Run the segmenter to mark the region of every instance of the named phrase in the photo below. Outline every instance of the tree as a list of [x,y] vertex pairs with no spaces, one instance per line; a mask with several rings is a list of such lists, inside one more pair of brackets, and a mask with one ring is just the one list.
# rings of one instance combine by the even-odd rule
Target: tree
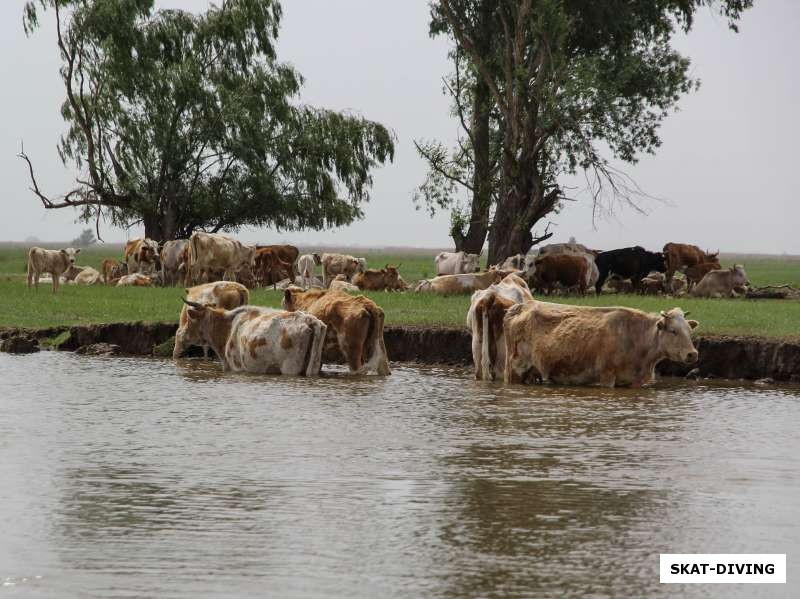
[[82,230],[81,234],[76,238],[71,241],[70,245],[73,247],[81,248],[90,246],[97,242],[95,235],[91,228],[87,228]]
[[23,19],[27,34],[36,29],[42,11],[53,10],[57,25],[57,41],[63,63],[61,75],[67,93],[61,112],[69,126],[58,147],[62,161],[74,163],[78,171],[75,189],[53,200],[39,189],[31,161],[23,150],[20,155],[28,164],[33,191],[47,209],[78,208],[83,221],[108,219],[118,227],[144,223],[145,235],[157,240],[187,237],[193,230],[235,230],[243,225],[268,226],[287,230],[341,226],[363,216],[361,204],[369,200],[373,169],[394,157],[394,135],[382,125],[357,116],[301,105],[298,100],[303,78],[292,67],[277,60],[275,46],[282,12],[278,0],[225,0],[199,16],[180,10],[154,10],[154,0],[39,0],[27,2]]
[[[586,175],[596,210],[605,202],[608,209],[620,204],[636,207],[640,191],[633,181],[612,166],[611,158],[634,164],[642,153],[654,153],[661,142],[657,129],[682,96],[700,83],[689,75],[689,60],[670,47],[671,38],[677,29],[691,30],[695,12],[703,6],[716,5],[734,31],[741,13],[752,5],[752,0],[611,0],[600,2],[581,0],[435,0],[432,4],[432,23],[446,23],[445,29],[468,60],[473,77],[487,87],[498,118],[499,154],[494,211],[489,232],[489,263],[499,262],[509,255],[527,252],[534,240],[531,231],[536,224],[561,207],[565,198],[558,179],[581,171]],[[488,10],[492,33],[488,38],[475,17],[479,10]]]

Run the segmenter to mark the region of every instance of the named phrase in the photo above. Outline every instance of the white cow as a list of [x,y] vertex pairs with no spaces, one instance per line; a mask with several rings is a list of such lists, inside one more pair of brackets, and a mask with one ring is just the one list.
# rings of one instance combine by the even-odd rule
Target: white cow
[[89,266],[85,267],[74,277],[73,282],[80,285],[95,285],[101,278],[100,272]]
[[302,282],[299,284],[305,289],[311,286],[315,271],[315,267],[322,264],[321,256],[317,253],[301,255],[297,262],[297,266]]
[[188,246],[186,272],[186,284],[188,285],[195,281],[200,281],[201,274],[222,271],[224,280],[231,280],[238,274],[253,268],[256,247],[246,245],[227,235],[196,232],[191,235]]
[[707,273],[696,286],[692,289],[691,294],[696,297],[737,297],[737,291],[742,291],[749,283],[746,273],[742,265],[735,265],[728,269],[723,269],[713,270]]
[[53,293],[57,292],[59,285],[59,280],[61,275],[74,265],[76,255],[82,250],[73,248],[69,248],[57,250],[49,250],[37,247],[34,247],[29,250],[27,268],[27,287],[30,288],[32,284],[38,290],[39,277],[44,273],[49,273],[52,279]]
[[349,255],[330,253],[324,253],[321,257],[321,261],[323,272],[323,287],[327,288],[335,277],[340,274],[344,274],[349,281],[357,272],[363,272],[366,268],[366,260]]
[[283,310],[252,306],[243,306],[230,311],[184,300],[189,307],[187,314],[190,320],[195,322],[204,342],[211,346],[220,358],[224,370],[245,371],[254,373],[317,376],[321,368],[321,361],[328,327],[317,318],[303,311],[287,312]]
[[435,270],[437,276],[442,275],[447,275],[464,274],[478,272],[480,268],[480,254],[471,254],[462,251],[458,252],[441,252],[434,258]]
[[161,250],[160,254],[164,285],[167,286],[173,286],[179,283],[179,274],[183,260],[183,253],[189,241],[185,239],[179,239],[165,242]]
[[512,273],[509,271],[502,271],[493,267],[486,271],[481,273],[475,273],[451,275],[443,275],[430,279],[419,281],[414,292],[430,292],[444,295],[465,294],[488,288],[492,284],[500,282],[504,277]]

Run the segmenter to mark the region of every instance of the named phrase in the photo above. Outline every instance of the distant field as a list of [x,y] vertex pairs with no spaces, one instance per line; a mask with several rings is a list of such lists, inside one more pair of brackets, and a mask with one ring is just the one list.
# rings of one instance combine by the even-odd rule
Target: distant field
[[[68,324],[128,321],[176,321],[180,310],[183,288],[109,288],[101,285],[92,287],[63,286],[54,298],[48,286],[41,286],[38,293],[25,288],[26,247],[0,244],[0,326],[52,326]],[[600,296],[553,298],[552,301],[585,305],[620,305],[656,311],[680,305],[702,323],[699,332],[780,337],[800,337],[800,302],[781,300],[709,300],[682,298],[646,297],[614,294]],[[385,311],[388,324],[403,324],[460,326],[464,323],[470,297],[446,297],[409,293],[375,293],[370,295]],[[729,255],[723,257],[723,264],[744,263],[753,285],[790,284],[800,287],[800,257]],[[384,252],[377,250],[350,250],[356,255],[366,257],[370,266],[379,267],[387,263],[400,264],[403,277],[409,282],[433,276],[433,250],[426,252],[411,250]],[[104,257],[120,257],[120,246],[102,246],[83,250],[78,263],[97,267]],[[279,306],[281,294],[270,290],[257,290],[252,293],[253,304]]]

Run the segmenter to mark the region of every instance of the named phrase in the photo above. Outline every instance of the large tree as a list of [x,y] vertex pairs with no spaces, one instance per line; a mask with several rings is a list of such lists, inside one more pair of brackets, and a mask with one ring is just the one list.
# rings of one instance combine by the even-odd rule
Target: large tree
[[[733,30],[742,12],[752,5],[752,0],[575,0],[434,0],[431,4],[433,24],[441,23],[469,64],[475,82],[485,86],[498,117],[498,170],[494,178],[493,214],[488,233],[490,262],[497,262],[510,255],[527,252],[533,242],[532,227],[560,208],[565,197],[558,182],[565,176],[585,172],[597,208],[603,200],[608,207],[620,202],[635,206],[638,187],[612,166],[611,159],[634,163],[642,153],[653,153],[660,144],[658,127],[683,95],[699,84],[689,73],[689,60],[670,46],[676,30],[690,31],[696,10],[711,5],[727,18]],[[449,159],[429,162],[433,174],[440,165],[469,167],[477,159],[456,153]],[[441,184],[428,198],[438,198],[443,206],[452,197]],[[465,129],[474,130],[482,117],[478,112],[466,117]],[[438,181],[463,186],[462,182],[439,175]],[[465,219],[471,222],[485,218],[473,212]],[[485,35],[488,21],[493,35]]]
[[59,151],[62,161],[76,164],[76,187],[61,197],[51,197],[39,188],[31,161],[24,151],[20,154],[30,170],[33,191],[47,209],[78,208],[84,220],[108,218],[113,225],[126,227],[142,222],[146,236],[159,240],[188,236],[193,230],[235,230],[243,225],[270,226],[280,229],[318,229],[346,224],[362,216],[361,203],[368,201],[374,167],[393,159],[394,137],[383,125],[356,116],[303,105],[298,100],[303,78],[290,66],[277,60],[275,46],[282,10],[277,0],[226,0],[199,16],[182,10],[155,10],[153,0],[34,0],[25,5],[24,26],[29,35],[37,27],[43,11],[52,10],[57,26],[57,41],[62,61],[61,76],[67,93],[61,112],[70,127],[60,140]]

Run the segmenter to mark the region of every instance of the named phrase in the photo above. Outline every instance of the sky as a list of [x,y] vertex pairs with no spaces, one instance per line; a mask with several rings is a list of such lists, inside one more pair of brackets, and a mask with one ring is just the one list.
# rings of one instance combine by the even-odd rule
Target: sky
[[[607,249],[638,244],[656,250],[669,241],[694,243],[714,251],[800,254],[797,162],[800,133],[800,80],[796,71],[800,60],[800,3],[790,0],[763,0],[744,14],[738,35],[728,30],[726,20],[708,9],[700,10],[692,33],[675,37],[675,46],[692,60],[692,75],[703,80],[699,90],[684,97],[660,130],[663,143],[657,154],[622,168],[645,192],[664,201],[645,202],[646,215],[622,207],[611,216],[593,220],[592,202],[585,193],[552,218],[553,242],[574,238],[592,248]],[[284,17],[278,45],[279,59],[293,64],[307,79],[300,100],[312,105],[355,113],[389,126],[398,137],[394,162],[375,171],[370,203],[364,205],[365,219],[349,226],[329,231],[276,232],[270,229],[246,229],[239,234],[246,241],[311,245],[450,247],[448,213],[431,218],[426,211],[415,209],[411,193],[425,179],[426,165],[414,150],[413,139],[455,140],[459,128],[449,114],[449,100],[442,92],[442,76],[449,72],[447,40],[428,38],[428,0],[283,0]],[[55,146],[66,127],[58,111],[64,95],[52,13],[46,13],[43,26],[28,39],[22,29],[23,0],[0,1],[0,79],[6,83],[0,98],[0,174],[4,183],[4,216],[0,221],[0,240],[21,241],[32,235],[43,241],[70,241],[85,227],[71,209],[46,210],[30,191],[26,164],[17,157],[22,141],[35,166],[39,187],[53,197],[72,188],[75,173],[61,164]],[[100,233],[107,242],[121,241],[141,235],[141,229],[122,230],[103,225]],[[200,10],[209,7],[209,0],[162,0],[156,6]]]

